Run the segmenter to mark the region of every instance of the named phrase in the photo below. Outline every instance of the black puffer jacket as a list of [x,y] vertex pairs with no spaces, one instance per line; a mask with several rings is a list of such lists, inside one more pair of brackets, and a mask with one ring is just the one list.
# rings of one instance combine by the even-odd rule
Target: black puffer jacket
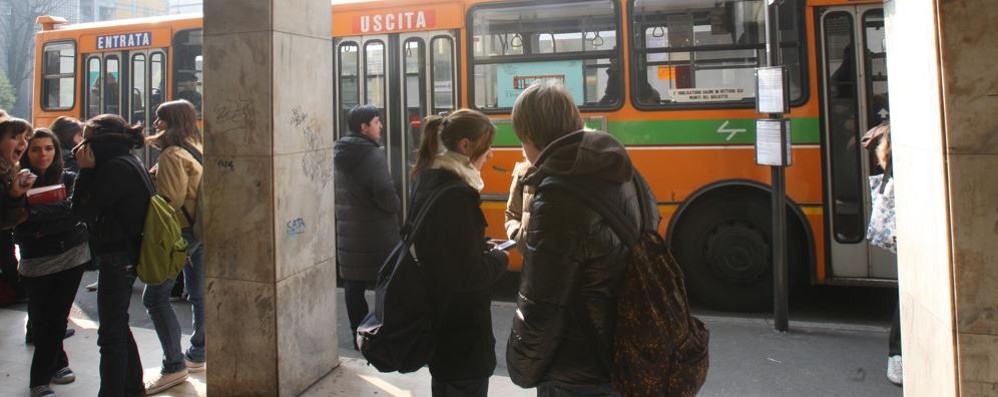
[[385,154],[376,142],[361,134],[351,133],[337,141],[334,148],[336,225],[337,237],[337,260],[341,277],[348,280],[375,280],[380,267],[399,240],[398,216],[400,202],[389,173]]
[[[557,176],[574,184],[627,213],[637,224],[640,220],[639,202],[632,178],[635,171],[624,147],[610,135],[601,132],[581,131],[563,137],[549,145],[538,158],[536,171],[524,177],[524,184],[538,187],[531,207],[531,219],[526,236],[526,250],[517,303],[518,309],[508,342],[506,355],[509,374],[514,383],[523,387],[533,387],[546,380],[581,385],[604,384],[611,380],[597,349],[612,346],[616,311],[615,302],[626,261],[626,248],[608,225],[596,212],[575,196],[545,182],[548,176]],[[582,321],[589,321],[590,327],[582,327]],[[601,341],[590,338],[593,331]],[[657,225],[658,214],[650,221]]]
[[[26,221],[16,226],[14,230],[14,241],[19,245],[21,258],[34,258],[60,254],[87,241],[88,236],[85,224],[72,213],[69,200],[60,202],[32,205],[28,207],[28,217]],[[72,192],[76,177],[76,174],[67,170],[63,172],[62,182],[68,192]]]
[[429,271],[434,284],[434,307],[440,310],[437,321],[435,351],[429,363],[430,372],[434,379],[448,381],[490,376],[496,366],[495,345],[491,317],[491,287],[506,272],[508,257],[500,251],[488,250],[485,240],[486,221],[480,207],[480,195],[452,172],[433,168],[421,174],[413,197],[413,212],[418,213],[432,192],[444,186],[459,183],[462,187],[443,194],[430,210],[422,230],[417,233],[414,243],[414,249],[417,257]]
[[139,159],[130,154],[130,145],[126,142],[112,139],[89,143],[95,155],[96,167],[87,169],[81,169],[76,181],[72,197],[72,207],[74,214],[87,223],[91,239],[91,250],[97,255],[119,252],[128,252],[132,261],[137,261],[143,228],[150,197],[146,184],[136,167],[128,162],[140,163]]

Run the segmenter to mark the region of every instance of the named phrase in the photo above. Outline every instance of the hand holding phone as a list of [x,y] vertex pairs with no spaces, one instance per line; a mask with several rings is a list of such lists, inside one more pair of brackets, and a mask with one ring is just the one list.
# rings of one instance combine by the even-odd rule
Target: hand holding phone
[[503,242],[496,245],[495,248],[499,250],[505,250],[503,251],[509,250],[516,246],[517,242],[514,240],[508,240]]

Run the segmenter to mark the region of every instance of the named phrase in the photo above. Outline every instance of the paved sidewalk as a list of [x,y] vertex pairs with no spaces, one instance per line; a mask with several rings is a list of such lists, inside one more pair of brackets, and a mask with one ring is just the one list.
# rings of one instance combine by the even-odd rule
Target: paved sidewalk
[[[857,325],[791,321],[791,334],[778,334],[773,331],[769,320],[757,318],[734,317],[721,313],[701,316],[711,329],[711,366],[707,381],[699,395],[706,396],[902,396],[902,389],[891,384],[885,378],[887,329],[877,325]],[[351,349],[344,310],[341,302],[338,311],[341,364],[302,395],[311,396],[430,396],[430,376],[426,369],[410,374],[380,374]],[[77,375],[77,381],[69,385],[52,387],[59,396],[95,396],[99,387],[95,294],[82,288],[95,275],[89,271],[85,276],[71,315],[71,326],[78,332],[65,343],[71,366]],[[24,344],[25,304],[0,308],[0,396],[28,397],[27,380],[33,347]],[[497,344],[496,348],[499,364],[490,384],[490,395],[504,397],[533,396],[535,391],[518,388],[508,378],[503,354],[515,305],[505,302],[495,302],[492,308]],[[132,329],[138,343],[146,377],[154,376],[159,369],[161,352],[157,338],[140,300],[142,286],[137,282],[130,310]],[[206,387],[204,372],[190,376],[188,382],[159,395],[164,396],[204,396]],[[190,333],[190,310],[187,304],[175,304],[183,331]],[[189,335],[183,335],[182,343],[186,346]]]

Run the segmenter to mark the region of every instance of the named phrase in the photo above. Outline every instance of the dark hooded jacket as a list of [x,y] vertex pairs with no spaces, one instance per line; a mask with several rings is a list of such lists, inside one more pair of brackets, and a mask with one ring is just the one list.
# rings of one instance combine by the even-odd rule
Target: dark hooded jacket
[[486,221],[481,209],[479,192],[464,182],[454,173],[443,169],[430,169],[421,173],[413,195],[412,212],[419,213],[433,192],[446,186],[456,184],[460,186],[441,195],[428,212],[424,226],[415,234],[414,249],[417,258],[427,268],[432,280],[434,295],[433,307],[439,310],[434,332],[436,336],[434,353],[428,365],[434,380],[450,381],[491,376],[496,365],[495,344],[491,318],[491,287],[504,274],[508,264],[508,257],[501,252],[488,249],[485,238]]
[[[627,249],[605,221],[579,198],[551,183],[556,179],[578,186],[624,212],[638,224],[641,220],[638,196],[632,181],[635,171],[624,147],[609,134],[592,131],[580,131],[562,137],[548,145],[538,158],[535,171],[524,177],[524,184],[537,188],[531,207],[531,218],[526,235],[526,249],[517,302],[518,307],[507,346],[506,356],[510,378],[521,387],[533,387],[542,382],[555,381],[578,385],[605,384],[611,382],[607,365],[599,360],[610,353],[597,351],[612,345],[616,315],[615,303],[627,258]],[[648,222],[657,227],[659,217],[655,213]],[[653,196],[642,199],[655,201]],[[593,334],[601,340],[592,340]]]
[[[21,258],[34,258],[60,254],[87,241],[88,236],[86,226],[72,213],[69,200],[57,202],[32,205],[28,207],[29,213],[27,220],[14,228],[14,241],[19,245]],[[76,176],[73,172],[66,170],[61,175],[62,182],[68,192],[72,192]],[[36,182],[35,187],[42,187]]]
[[145,170],[140,160],[130,153],[132,144],[126,137],[112,136],[118,134],[107,134],[107,136],[96,136],[88,141],[94,154],[96,164],[94,168],[81,169],[76,181],[72,196],[72,209],[74,214],[87,223],[91,239],[91,248],[95,255],[123,252],[127,252],[134,263],[137,262],[143,228],[150,197],[148,189],[142,175],[138,173]]
[[335,204],[337,243],[337,259],[340,276],[347,280],[372,281],[376,279],[378,270],[399,240],[398,216],[400,201],[389,173],[385,153],[376,142],[364,135],[351,132],[337,141],[334,147],[335,183]]

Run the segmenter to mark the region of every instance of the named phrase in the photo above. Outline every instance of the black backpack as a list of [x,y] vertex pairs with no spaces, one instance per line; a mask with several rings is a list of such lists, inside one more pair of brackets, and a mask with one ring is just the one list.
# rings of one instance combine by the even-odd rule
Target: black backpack
[[[547,177],[542,184],[571,193],[597,212],[629,249],[626,268],[616,301],[616,321],[612,348],[597,346],[601,360],[610,374],[614,390],[624,396],[695,396],[705,380],[709,364],[708,348],[709,332],[704,324],[691,315],[682,271],[659,234],[649,222],[651,211],[657,210],[645,198],[651,196],[649,187],[636,171],[633,179],[640,203],[642,223],[640,227],[616,208],[595,197],[577,182],[565,177]],[[577,306],[575,311],[584,330],[592,341],[601,342],[586,313]]]
[[434,351],[434,327],[438,311],[433,305],[430,277],[424,266],[416,259],[412,245],[433,205],[445,192],[463,185],[461,182],[443,186],[434,191],[416,214],[410,213],[405,226],[401,229],[401,241],[397,244],[380,269],[375,290],[376,297],[374,310],[368,314],[358,328],[356,340],[361,352],[368,362],[380,371],[407,373],[416,371],[428,363]]

